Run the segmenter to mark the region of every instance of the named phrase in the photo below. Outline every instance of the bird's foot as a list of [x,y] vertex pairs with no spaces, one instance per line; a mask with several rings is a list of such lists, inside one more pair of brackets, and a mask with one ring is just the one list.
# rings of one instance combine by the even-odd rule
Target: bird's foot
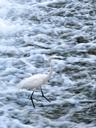
[[34,90],[31,95],[30,99],[34,108],[35,108],[35,105],[33,99]]
[[33,106],[35,109],[35,105],[32,99],[31,101]]
[[43,95],[41,96],[43,97],[49,102],[51,102],[48,98]]
[[44,97],[49,103],[50,101],[51,100],[47,99],[47,96],[46,98],[44,94],[42,89],[41,87],[41,91],[42,97]]

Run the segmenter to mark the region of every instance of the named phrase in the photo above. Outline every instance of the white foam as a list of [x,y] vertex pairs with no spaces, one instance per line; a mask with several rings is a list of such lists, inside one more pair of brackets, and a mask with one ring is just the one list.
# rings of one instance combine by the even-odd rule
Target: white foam
[[[94,100],[91,100],[92,96],[86,97],[87,88],[93,94],[96,88],[96,82],[95,67],[96,59],[95,52],[89,54],[87,51],[91,49],[91,50],[96,48],[95,39],[95,26],[92,32],[91,24],[95,25],[95,20],[92,20],[92,16],[88,12],[92,13],[92,6],[87,0],[85,5],[84,1],[74,2],[74,0],[66,0],[68,1],[60,0],[0,0],[0,128],[6,128],[10,127],[14,128],[18,127],[22,128],[26,128],[57,127],[76,127],[92,128],[94,127],[92,123],[89,124],[77,122],[71,122],[70,118],[77,110],[84,109],[85,105],[79,103],[87,102],[89,97],[90,97],[90,102],[94,102]],[[29,99],[31,92],[27,91],[28,90],[22,92],[17,89],[17,83],[24,78],[33,74],[47,72],[48,66],[45,62],[43,63],[42,59],[39,59],[39,57],[43,56],[45,61],[49,59],[47,57],[54,54],[62,59],[55,59],[52,64],[54,71],[53,75],[50,80],[47,86],[44,87],[44,94],[51,100],[51,104],[41,97],[40,91],[34,95],[34,101],[36,105],[36,110],[33,109],[30,99]],[[88,37],[89,43],[77,43],[74,39],[79,36]],[[89,64],[87,65],[78,65],[79,61],[80,63]],[[82,89],[80,93],[78,89]],[[94,119],[91,115],[87,115]],[[73,25],[70,25],[72,20]],[[67,111],[64,114],[63,111]],[[45,107],[41,106],[45,105]],[[68,107],[65,106],[68,105]]]

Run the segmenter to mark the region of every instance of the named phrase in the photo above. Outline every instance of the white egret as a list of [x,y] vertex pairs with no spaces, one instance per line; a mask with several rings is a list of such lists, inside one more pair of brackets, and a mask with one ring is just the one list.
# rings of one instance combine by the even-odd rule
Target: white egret
[[49,65],[50,63],[49,72],[46,74],[37,74],[33,75],[30,77],[23,79],[18,85],[17,84],[18,88],[22,89],[33,90],[33,91],[30,98],[32,102],[34,109],[35,107],[35,105],[33,101],[33,96],[35,89],[40,88],[41,89],[42,97],[43,97],[48,101],[50,102],[49,99],[46,98],[42,90],[41,86],[45,84],[47,81],[48,83],[48,81],[50,78],[52,74],[52,68],[51,63],[51,59],[56,58],[58,58],[58,56],[51,56],[49,59]]

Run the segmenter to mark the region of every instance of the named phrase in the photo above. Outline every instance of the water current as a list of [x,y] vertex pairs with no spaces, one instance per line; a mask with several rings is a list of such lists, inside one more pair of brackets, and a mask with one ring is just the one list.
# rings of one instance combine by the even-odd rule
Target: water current
[[[96,4],[95,0],[29,0],[0,0],[0,128],[96,128]],[[39,90],[36,91],[34,95],[34,101],[36,108],[34,109],[30,100],[31,91],[26,90],[18,91],[17,85],[21,80],[34,74],[41,73],[47,73],[49,65],[48,62],[48,57],[54,55],[60,57],[60,59],[53,59],[51,64],[53,68],[53,73],[49,81],[43,88],[44,93],[51,101],[50,103],[43,99]]]

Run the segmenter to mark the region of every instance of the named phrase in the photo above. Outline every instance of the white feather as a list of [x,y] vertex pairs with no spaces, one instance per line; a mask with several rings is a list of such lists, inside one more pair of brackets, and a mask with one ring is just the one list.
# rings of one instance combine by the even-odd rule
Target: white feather
[[48,78],[48,74],[35,74],[37,75],[32,75],[31,77],[23,79],[17,86],[18,88],[31,90],[35,89],[39,87],[47,82],[49,77]]

